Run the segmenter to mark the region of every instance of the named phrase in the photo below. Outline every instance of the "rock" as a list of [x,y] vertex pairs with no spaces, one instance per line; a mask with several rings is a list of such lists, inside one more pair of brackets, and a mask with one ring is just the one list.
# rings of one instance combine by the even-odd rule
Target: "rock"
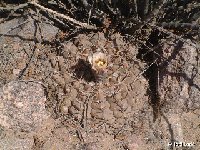
[[[198,53],[198,48],[186,43],[182,43],[182,46],[178,49],[174,48],[176,47],[171,47],[170,44],[165,44],[166,49],[170,51],[170,53],[174,54],[174,58],[170,61],[163,63],[164,67],[161,71],[161,75],[164,76],[161,83],[160,88],[161,90],[160,95],[162,96],[162,100],[166,103],[169,103],[165,110],[169,109],[173,110],[178,108],[180,112],[184,110],[190,110],[199,109],[200,107],[199,98],[200,94],[199,89],[200,91],[200,75],[198,74],[199,70],[199,62],[197,59],[199,54]],[[164,53],[164,56],[169,58],[172,57],[167,54]]]
[[41,125],[43,121],[47,119],[49,116],[48,112],[45,109],[45,103],[46,99],[42,85],[40,83],[16,81],[12,81],[3,87],[3,90],[2,90],[0,95],[2,95],[0,98],[0,125],[6,128],[12,129],[15,130],[24,131],[28,132],[33,131]]

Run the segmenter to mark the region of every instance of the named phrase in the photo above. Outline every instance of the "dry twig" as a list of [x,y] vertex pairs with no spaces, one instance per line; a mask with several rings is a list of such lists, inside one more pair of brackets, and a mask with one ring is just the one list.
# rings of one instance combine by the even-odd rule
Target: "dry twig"
[[31,4],[39,8],[44,11],[46,11],[54,15],[55,16],[62,18],[69,21],[70,22],[83,28],[88,29],[92,29],[96,30],[97,28],[94,26],[86,24],[88,23],[83,23],[76,20],[70,17],[63,14],[57,12],[50,9],[46,8],[43,6],[33,1],[28,4]]

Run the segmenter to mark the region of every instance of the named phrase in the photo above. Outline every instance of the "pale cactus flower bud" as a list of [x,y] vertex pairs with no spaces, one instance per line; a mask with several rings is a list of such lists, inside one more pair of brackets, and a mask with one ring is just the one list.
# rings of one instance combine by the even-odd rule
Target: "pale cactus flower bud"
[[95,52],[97,53],[94,53],[88,56],[88,60],[92,66],[93,69],[99,71],[97,70],[102,70],[106,68],[107,66],[107,57],[104,53],[100,52]]

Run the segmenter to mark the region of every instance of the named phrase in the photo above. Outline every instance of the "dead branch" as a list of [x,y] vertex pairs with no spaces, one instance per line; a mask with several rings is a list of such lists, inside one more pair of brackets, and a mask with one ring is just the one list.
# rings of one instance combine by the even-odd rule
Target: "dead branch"
[[65,15],[52,10],[48,8],[46,8],[43,6],[33,1],[28,4],[30,4],[35,6],[39,8],[44,11],[46,11],[54,15],[55,16],[56,16],[63,19],[67,20],[72,23],[81,27],[81,28],[90,29],[96,30],[97,28],[95,26],[89,25],[90,24],[80,22],[70,17]]

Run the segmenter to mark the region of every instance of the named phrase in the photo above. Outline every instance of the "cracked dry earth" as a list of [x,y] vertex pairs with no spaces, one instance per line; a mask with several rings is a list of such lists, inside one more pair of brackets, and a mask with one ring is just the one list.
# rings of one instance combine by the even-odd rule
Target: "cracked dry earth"
[[[63,38],[61,32],[55,27],[41,22],[42,39],[40,32],[35,29],[34,22],[30,21],[19,29],[16,29],[3,36],[0,40],[1,46],[0,50],[1,54],[0,67],[1,78],[0,83],[0,149],[5,150],[9,150],[18,149],[23,150],[34,149],[52,150],[56,149],[63,150],[81,149],[92,150],[114,150],[123,149],[136,150],[183,149],[199,149],[200,129],[200,111],[199,92],[200,82],[198,54],[197,48],[183,42],[179,49],[175,48],[176,42],[167,41],[163,47],[163,55],[167,60],[160,72],[162,81],[160,87],[160,102],[162,112],[159,118],[154,122],[153,119],[153,110],[150,104],[150,97],[148,93],[149,85],[149,80],[141,75],[147,65],[141,62],[137,57],[139,50],[135,45],[128,42],[118,32],[107,38],[101,33],[80,34],[69,41],[64,41],[58,44],[55,39]],[[87,59],[90,54],[94,53],[99,49],[108,56],[108,66],[103,74],[99,74],[92,69]],[[18,24],[20,20],[14,19],[0,26],[0,30],[1,34],[8,30],[13,26]],[[167,144],[172,141],[190,143],[190,146],[178,147],[171,147]],[[34,43],[34,33],[40,42]],[[50,44],[42,41],[51,41]]]

